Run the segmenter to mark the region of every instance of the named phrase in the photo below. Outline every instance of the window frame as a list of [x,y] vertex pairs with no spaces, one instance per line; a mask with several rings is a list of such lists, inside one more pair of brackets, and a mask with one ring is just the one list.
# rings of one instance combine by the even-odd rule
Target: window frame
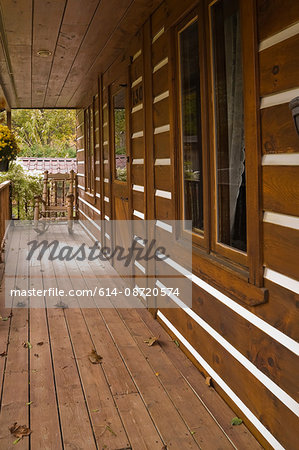
[[[122,76],[116,81],[110,85],[109,93],[110,113],[110,120],[111,128],[110,126],[111,146],[111,171],[112,179],[111,177],[113,183],[118,183],[123,186],[128,185],[129,181],[129,148],[129,110],[128,89],[128,85],[126,77]],[[116,176],[116,171],[115,148],[115,129],[114,106],[114,98],[123,88],[125,91],[125,121],[126,135],[125,139],[126,155],[127,159],[126,163],[127,173],[127,180],[125,181],[119,180]]]
[[208,252],[209,245],[210,231],[209,229],[208,182],[207,178],[209,157],[208,152],[208,140],[206,111],[208,106],[207,99],[205,52],[203,46],[203,30],[200,24],[200,8],[197,7],[178,23],[174,30],[175,36],[175,49],[176,63],[175,65],[177,72],[175,91],[177,92],[176,99],[177,115],[175,123],[177,123],[179,132],[177,137],[178,149],[178,170],[179,190],[177,198],[177,219],[184,221],[184,168],[183,164],[184,160],[183,148],[182,113],[181,78],[180,47],[180,42],[179,38],[181,33],[192,24],[197,21],[198,25],[199,62],[200,84],[201,125],[202,164],[203,178],[203,230],[194,231],[178,230],[178,234],[183,238],[190,239],[190,233],[192,236],[192,244],[197,246]]
[[[176,71],[179,75],[178,31],[191,22],[193,17],[198,16],[200,62],[202,126],[203,188],[204,236],[192,232],[192,240],[195,257],[208,257],[218,266],[224,268],[258,287],[263,287],[263,271],[261,242],[262,232],[261,168],[260,116],[259,105],[258,42],[257,38],[256,5],[254,0],[240,0],[240,9],[243,73],[244,117],[244,126],[246,153],[246,212],[247,234],[247,252],[232,248],[217,241],[217,210],[216,197],[217,193],[215,165],[216,161],[215,128],[213,76],[213,57],[211,15],[211,6],[220,0],[202,2],[182,20],[173,26],[173,35],[175,46],[173,50],[173,76]],[[179,182],[177,189],[176,202],[177,219],[182,220],[184,212],[183,205],[182,145],[181,140],[180,80],[178,75],[173,83],[173,91],[175,95],[177,110],[174,114],[174,121],[180,131],[175,133],[176,151],[179,163],[175,169]],[[177,234],[177,238],[183,238],[186,232],[180,230]]]
[[95,196],[95,125],[95,115],[94,117],[95,109],[95,97],[92,102],[89,106],[85,108],[84,113],[84,151],[85,185],[85,191],[88,195]]

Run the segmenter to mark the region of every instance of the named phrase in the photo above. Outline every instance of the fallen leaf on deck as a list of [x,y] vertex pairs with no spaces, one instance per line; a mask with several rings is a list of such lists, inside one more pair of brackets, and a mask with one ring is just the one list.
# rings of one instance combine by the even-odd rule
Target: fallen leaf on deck
[[41,346],[45,343],[41,341],[41,342],[36,343],[38,344],[36,345]]
[[197,433],[195,431],[191,431],[191,435],[193,435]]
[[112,435],[116,437],[117,435],[111,428],[111,427],[107,425],[106,427],[106,431],[107,429]]
[[99,412],[101,410],[97,409],[94,409],[90,411],[94,412]]
[[158,341],[158,338],[156,337],[150,337],[149,339],[145,340],[144,339],[144,343],[146,343],[149,345],[147,346],[152,346],[154,343]]
[[179,341],[175,340],[174,339],[174,343],[178,346],[176,347],[180,347],[180,345]]
[[39,356],[39,354],[35,353],[34,356],[38,358]]
[[212,378],[209,376],[207,376],[205,380],[205,382],[208,386],[212,386],[211,385]]
[[28,341],[27,342],[23,342],[23,344],[22,344],[24,348],[32,349],[30,348],[32,348],[32,344]]
[[92,349],[91,353],[88,356],[89,359],[92,364],[100,364],[100,363],[102,359],[103,358],[99,355],[97,353],[95,349]]
[[32,401],[28,402],[25,404],[28,406],[32,404],[34,402]]
[[1,320],[4,321],[8,321],[8,317],[2,317],[1,315]]
[[17,438],[14,442],[13,440],[13,445],[17,444],[21,439],[22,438]]
[[0,357],[4,357],[7,356],[7,352],[6,351],[2,351],[4,352],[0,353]]
[[19,439],[21,439],[26,436],[28,436],[31,434],[31,430],[25,425],[18,425],[16,421],[9,429],[11,433],[14,436]]
[[156,372],[155,375],[158,376],[159,376],[159,372]]
[[243,423],[242,419],[238,418],[239,417],[234,417],[231,421],[231,425],[235,426],[236,425],[241,425]]

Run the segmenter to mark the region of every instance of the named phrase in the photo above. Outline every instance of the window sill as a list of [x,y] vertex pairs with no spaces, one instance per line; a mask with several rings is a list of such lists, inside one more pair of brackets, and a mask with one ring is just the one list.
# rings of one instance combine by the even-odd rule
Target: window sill
[[198,248],[193,246],[192,269],[193,273],[206,282],[239,303],[244,304],[247,306],[257,306],[266,303],[268,300],[268,290],[262,287],[259,287],[249,282],[249,272],[243,267],[234,265],[212,254],[208,255]]

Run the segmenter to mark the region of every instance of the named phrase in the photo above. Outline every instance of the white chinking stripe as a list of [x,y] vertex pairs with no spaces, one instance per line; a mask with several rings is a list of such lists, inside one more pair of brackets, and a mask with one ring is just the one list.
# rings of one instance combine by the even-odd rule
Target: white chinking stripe
[[139,293],[139,295],[143,298],[145,299],[143,300],[147,300],[146,295],[145,296],[144,292],[142,292],[140,288],[136,283],[135,285],[135,289],[137,289]]
[[[171,293],[167,295],[187,314],[210,335],[229,353],[265,386],[273,394],[295,414],[299,417],[299,404],[282,389],[261,371],[240,352],[207,323],[185,304],[178,297]],[[156,284],[159,288],[166,289],[166,286],[157,279]]]
[[78,197],[79,200],[85,204],[90,208],[93,209],[96,213],[100,215],[101,213],[102,212],[89,203],[84,199],[82,197]]
[[153,74],[155,73],[163,67],[168,64],[168,57],[165,58],[156,65],[153,69]]
[[135,165],[140,165],[144,164],[144,159],[142,158],[138,159],[133,159],[132,164]]
[[142,219],[144,219],[144,213],[140,212],[141,211],[134,210],[133,213],[133,215]]
[[271,223],[277,225],[295,229],[295,230],[299,230],[299,217],[283,214],[265,211],[263,217],[263,222],[267,223]]
[[143,109],[143,103],[140,104],[132,108],[131,113],[132,111],[132,114],[137,112]]
[[111,238],[109,234],[105,232],[105,237],[110,240],[111,240]]
[[77,142],[82,139],[83,139],[84,136],[83,135],[77,138],[76,139]]
[[171,165],[171,159],[169,158],[157,158],[155,161],[155,166],[166,166]]
[[83,186],[78,184],[77,187],[84,190],[86,188]]
[[106,102],[103,106],[103,110],[107,108],[107,104]]
[[260,107],[261,109],[286,103],[288,103],[295,97],[299,96],[299,88],[295,88],[297,89],[294,89],[275,94],[269,95],[262,98],[261,101]]
[[156,196],[164,198],[171,199],[172,197],[172,196],[171,192],[163,190],[156,189],[155,193],[155,197]]
[[140,192],[144,192],[144,186],[139,185],[135,185],[135,183],[133,186],[133,190],[136,191]]
[[85,176],[85,174],[81,173],[77,173],[77,176],[82,177],[84,178]]
[[158,31],[156,35],[154,35],[154,37],[152,39],[152,44],[154,44],[159,38],[159,36],[160,38],[162,34],[163,35],[165,28],[164,30],[164,25],[159,32]]
[[143,137],[143,131],[141,131],[133,133],[131,137],[132,139],[136,139],[142,137]]
[[96,161],[95,164],[98,165],[100,164],[100,161]]
[[154,98],[153,102],[154,104],[159,102],[169,97],[169,92],[168,90],[163,93],[155,97]]
[[95,148],[99,148],[99,144],[97,143],[95,146]]
[[172,225],[170,225],[162,221],[158,220],[156,220],[156,224],[155,225],[160,228],[171,233],[172,233],[173,228]]
[[108,203],[110,202],[110,199],[106,196],[104,196],[104,201]]
[[136,80],[132,82],[131,87],[133,88],[140,83],[141,83],[143,78],[142,77],[141,75],[140,77],[136,79]]
[[287,289],[291,290],[297,294],[299,294],[299,281],[277,272],[271,269],[265,267],[264,272],[264,278],[265,278]]
[[272,446],[276,450],[285,450],[281,445],[276,439],[265,427],[249,409],[243,402],[222,379],[217,373],[201,356],[194,348],[185,338],[161,312],[162,311],[158,310],[157,315],[165,324],[178,338],[200,364],[209,374],[224,391],[244,413],[255,427],[259,430],[264,437]]
[[106,122],[104,122],[103,125],[103,127],[107,127],[108,123]]
[[77,163],[78,165],[83,164],[84,164],[84,161],[77,161]]
[[104,216],[107,221],[110,221],[110,217],[106,215]]
[[83,223],[80,219],[79,222],[79,223],[82,227],[89,235],[94,241],[98,241],[92,233],[88,229]]
[[139,50],[134,54],[132,58],[132,62],[133,62],[142,54],[142,50],[141,49]]
[[282,166],[295,166],[299,165],[299,154],[297,153],[286,153],[284,154],[272,154],[264,155],[262,158],[262,165],[265,166],[271,166],[275,165]]
[[95,197],[101,198],[101,195],[98,193],[94,194],[97,196]]
[[79,150],[78,148],[77,153],[79,153],[84,151],[84,148],[80,149]]
[[145,242],[142,238],[135,235],[134,238],[134,240],[142,246],[145,247]]
[[104,178],[104,181],[105,183],[109,183],[109,179],[108,178]]
[[96,181],[100,181],[100,177],[96,177],[95,179]]
[[[209,284],[174,261],[170,258],[167,258],[163,261],[185,276],[202,289],[207,292],[232,310],[264,332],[291,351],[297,355],[299,355],[299,344],[294,340],[248,310]],[[158,252],[157,255],[159,257]]]
[[146,272],[146,270],[139,262],[135,260],[134,263],[134,264],[138,269],[144,273]]
[[299,32],[299,22],[297,22],[297,23],[275,34],[270,37],[265,39],[261,42],[259,46],[259,50],[260,52],[272,46],[285,40],[298,34]]
[[100,231],[101,231],[101,227],[88,216],[80,209],[79,208],[79,212],[90,221],[93,225],[94,226]]
[[154,133],[155,135],[167,132],[170,130],[170,125],[169,124],[159,127],[155,128]]

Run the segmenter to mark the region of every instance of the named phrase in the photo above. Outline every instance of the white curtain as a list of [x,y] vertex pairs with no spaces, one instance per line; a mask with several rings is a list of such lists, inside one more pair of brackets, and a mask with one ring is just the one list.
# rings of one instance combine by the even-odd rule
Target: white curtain
[[226,58],[226,73],[227,105],[228,134],[229,156],[229,185],[230,196],[229,200],[230,208],[230,230],[232,235],[235,219],[236,207],[240,188],[242,181],[242,175],[245,169],[244,127],[244,120],[243,113],[244,109],[243,100],[243,90],[242,57],[241,44],[240,21],[239,15],[234,14],[225,19],[224,27]]

